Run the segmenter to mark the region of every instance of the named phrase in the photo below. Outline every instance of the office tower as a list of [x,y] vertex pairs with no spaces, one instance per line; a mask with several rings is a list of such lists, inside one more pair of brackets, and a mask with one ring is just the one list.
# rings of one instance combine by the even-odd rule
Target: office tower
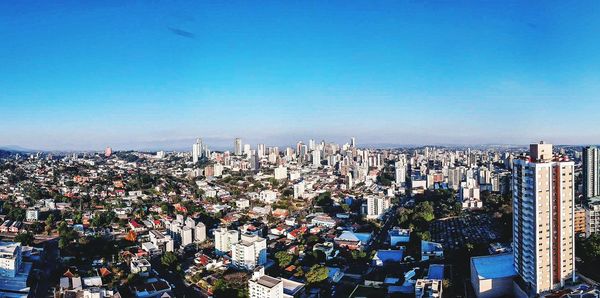
[[112,148],[110,147],[106,147],[104,154],[107,158],[111,156],[112,154]]
[[242,140],[239,138],[235,138],[234,143],[234,155],[238,156],[242,155]]
[[583,168],[583,193],[586,199],[592,198],[600,195],[600,169],[598,155],[598,148],[594,146],[590,146],[583,149],[583,156],[582,160]]
[[202,159],[203,153],[203,145],[202,140],[203,139],[199,138],[195,141],[197,142],[193,144],[192,151],[193,162],[194,164],[198,162],[201,157]]
[[545,292],[563,285],[567,279],[575,279],[574,261],[574,164],[565,157],[554,157],[552,153],[552,145],[542,142],[530,145],[530,156],[520,158],[514,161],[513,172],[513,248],[515,263],[515,270],[520,278],[517,283],[522,291],[527,295]]
[[315,141],[314,139],[310,139],[309,141],[308,148],[310,150],[315,150]]
[[351,148],[355,148],[356,146],[356,141],[355,137],[351,137],[350,142],[350,146]]

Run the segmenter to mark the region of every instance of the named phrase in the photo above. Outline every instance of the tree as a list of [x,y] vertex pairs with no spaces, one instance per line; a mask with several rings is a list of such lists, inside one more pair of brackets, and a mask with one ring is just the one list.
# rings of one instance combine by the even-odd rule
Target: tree
[[308,272],[306,273],[306,277],[307,283],[311,284],[315,284],[323,281],[327,279],[328,277],[328,268],[322,265],[316,265],[312,266]]
[[21,233],[17,235],[14,239],[15,242],[20,242],[22,245],[27,246],[32,245],[34,241],[34,235],[30,232],[24,232],[26,233]]
[[166,252],[161,258],[161,264],[170,269],[174,269],[178,263],[178,259],[176,255],[172,252]]
[[291,255],[285,251],[278,251],[280,252],[275,253],[275,257],[280,268],[284,268],[288,266],[292,261],[293,258],[292,255]]
[[329,192],[324,192],[320,194],[319,194],[317,198],[316,199],[316,204],[319,206],[331,206],[333,205],[333,201],[331,198],[331,193]]

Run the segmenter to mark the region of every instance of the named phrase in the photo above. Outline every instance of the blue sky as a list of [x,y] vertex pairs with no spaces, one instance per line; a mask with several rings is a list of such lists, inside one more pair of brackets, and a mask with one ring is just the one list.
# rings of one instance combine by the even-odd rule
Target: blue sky
[[236,135],[251,143],[288,144],[310,137],[342,142],[355,135],[359,143],[429,144],[526,143],[540,139],[563,144],[600,143],[600,98],[600,1],[526,3],[497,1],[432,2],[416,1],[213,1],[0,1],[0,145],[14,144],[35,149],[101,149],[108,145],[118,148],[182,148],[199,135],[215,146],[228,146]]

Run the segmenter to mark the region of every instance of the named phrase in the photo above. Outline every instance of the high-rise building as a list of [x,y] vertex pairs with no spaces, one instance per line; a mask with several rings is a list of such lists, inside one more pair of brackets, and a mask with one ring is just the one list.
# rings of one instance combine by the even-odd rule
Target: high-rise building
[[253,269],[257,266],[265,265],[267,261],[266,239],[253,234],[242,234],[240,241],[232,245],[232,259],[235,266],[248,269]]
[[350,146],[351,148],[355,148],[356,146],[356,141],[355,137],[351,137],[350,142]]
[[198,138],[192,147],[192,152],[193,162],[194,164],[198,162],[201,157],[202,159],[203,153],[203,143],[201,138]]
[[194,238],[195,242],[199,242],[200,243],[205,241],[206,239],[206,226],[201,222],[200,222],[196,224],[195,229]]
[[250,157],[250,165],[252,170],[254,171],[258,171],[260,168],[260,158],[257,150],[253,150]]
[[235,138],[234,143],[234,155],[240,156],[241,155],[242,155],[243,146],[242,145],[242,140],[239,138]]
[[514,160],[513,174],[513,246],[515,271],[520,278],[517,283],[522,291],[528,295],[541,293],[564,285],[567,279],[575,279],[574,256],[574,164],[565,157],[553,156],[551,144],[542,143],[530,145],[530,156]]
[[106,147],[104,154],[107,158],[111,156],[112,154],[112,148],[110,147]]
[[378,218],[386,212],[390,208],[391,204],[391,199],[388,197],[384,197],[371,195],[366,197],[367,204],[366,214],[367,212],[367,218],[372,219]]
[[406,165],[402,162],[404,161],[396,161],[395,164],[395,181],[397,185],[401,185],[405,182],[406,178]]
[[312,158],[313,166],[318,167],[322,166],[321,165],[321,155],[319,150],[313,150],[312,153]]
[[583,149],[583,156],[582,160],[583,168],[583,193],[586,199],[592,198],[593,197],[600,196],[600,168],[599,163],[598,148],[594,146],[588,146]]
[[220,227],[214,231],[214,238],[215,236],[214,244],[217,254],[223,254],[231,251],[231,246],[239,241],[239,231],[235,230],[228,230],[224,227]]

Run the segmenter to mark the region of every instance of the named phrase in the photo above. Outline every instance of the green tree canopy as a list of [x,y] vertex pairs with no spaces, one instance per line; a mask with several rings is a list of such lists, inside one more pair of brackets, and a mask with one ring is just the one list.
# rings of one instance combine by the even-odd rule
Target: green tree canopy
[[316,265],[312,266],[308,272],[306,274],[306,279],[309,284],[313,284],[321,282],[327,279],[328,277],[328,268],[322,265]]

